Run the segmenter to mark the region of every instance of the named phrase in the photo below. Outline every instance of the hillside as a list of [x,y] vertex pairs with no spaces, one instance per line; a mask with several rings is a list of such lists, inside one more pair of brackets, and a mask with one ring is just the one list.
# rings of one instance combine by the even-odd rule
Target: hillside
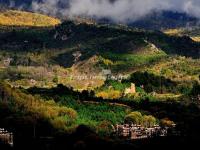
[[[133,21],[130,20],[126,25],[137,28],[141,29],[152,30],[163,30],[175,28],[195,27],[198,26],[199,20],[198,18],[192,17],[186,14],[187,13],[182,13],[174,11],[153,11],[147,15],[138,19],[139,20]],[[116,24],[109,19],[109,18],[102,18],[98,20],[96,20],[100,23],[105,23]]]
[[200,28],[198,27],[191,27],[189,28],[177,28],[165,30],[164,31],[166,34],[174,36],[186,36],[191,37],[191,39],[197,42],[200,42]]
[[[148,147],[148,143],[159,143],[160,140],[168,145],[169,139],[181,145],[188,139],[199,139],[200,111],[199,106],[200,82],[199,78],[200,68],[200,43],[193,40],[185,34],[181,35],[176,34],[164,33],[160,31],[140,29],[122,25],[100,24],[78,18],[74,21],[67,20],[60,23],[59,20],[50,18],[42,15],[9,10],[1,13],[3,25],[0,25],[0,128],[4,128],[14,133],[16,146],[15,149],[27,149],[27,147],[32,147],[29,149],[41,149],[41,147],[49,147],[52,149],[63,147],[77,148],[82,147],[94,147],[99,146],[105,147],[109,146],[114,147],[125,145],[131,148],[138,147]],[[120,131],[117,131],[118,124],[135,124],[142,127],[140,133],[136,133],[138,137],[132,141],[129,136],[121,135]],[[163,134],[158,133],[148,136],[146,131],[157,127],[168,130],[164,135],[166,137],[159,137]],[[188,35],[193,35],[194,33],[187,32]],[[144,141],[139,138],[145,137]],[[14,24],[11,20],[15,18]]]
[[26,12],[14,10],[5,10],[7,11],[0,12],[0,25],[19,26],[34,26],[38,27],[49,26],[54,26],[60,23],[61,22],[57,19],[43,15],[29,12]]
[[171,11],[164,11],[162,12],[154,12],[149,14],[143,18],[135,22],[130,23],[129,25],[135,27],[148,29],[155,30],[159,30],[175,28],[182,28],[190,26],[190,27],[197,26],[198,26],[198,19],[194,17],[192,17],[184,13],[175,12]]
[[[66,21],[54,29],[49,28],[33,29],[20,29],[14,30],[6,29],[2,29],[0,39],[1,59],[3,71],[1,75],[3,79],[10,79],[10,83],[16,86],[23,86],[27,88],[31,86],[48,87],[54,87],[58,83],[74,87],[76,89],[93,89],[104,84],[104,78],[101,77],[104,70],[111,70],[113,75],[123,75],[127,76],[137,71],[148,71],[157,74],[162,70],[162,66],[165,66],[165,77],[174,80],[184,87],[188,84],[184,82],[190,83],[189,88],[194,81],[198,80],[198,68],[200,52],[200,44],[195,42],[189,38],[185,37],[170,36],[166,35],[161,32],[149,31],[135,29],[122,26],[117,26],[79,23],[75,23],[70,21]],[[177,66],[180,62],[184,66]],[[179,67],[174,70],[173,66]],[[178,57],[186,57],[185,59]],[[9,61],[8,64],[4,62]]]

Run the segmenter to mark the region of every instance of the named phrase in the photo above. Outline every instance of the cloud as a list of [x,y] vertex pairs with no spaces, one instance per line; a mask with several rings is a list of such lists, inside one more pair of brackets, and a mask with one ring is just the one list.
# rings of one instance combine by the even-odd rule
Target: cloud
[[185,2],[182,8],[182,12],[183,11],[187,13],[196,17],[200,18],[200,1],[199,0],[195,0],[191,1],[193,0],[189,0]]
[[154,10],[159,10],[164,9],[169,6],[163,1],[159,0],[146,0],[145,2],[140,0],[118,0],[114,2],[113,2],[106,0],[72,0],[70,4],[69,14],[73,16],[74,15],[80,15],[93,16],[99,18],[105,17],[113,19],[115,21],[121,21],[136,20],[146,15],[150,12]]
[[78,16],[90,16],[98,18],[109,18],[116,22],[120,21],[121,22],[134,21],[140,18],[145,16],[153,11],[171,10],[174,11],[183,12],[196,17],[200,18],[200,0],[32,0],[31,10],[36,11],[42,12],[48,14],[54,14],[52,15],[59,14],[65,16],[71,16],[69,17]]

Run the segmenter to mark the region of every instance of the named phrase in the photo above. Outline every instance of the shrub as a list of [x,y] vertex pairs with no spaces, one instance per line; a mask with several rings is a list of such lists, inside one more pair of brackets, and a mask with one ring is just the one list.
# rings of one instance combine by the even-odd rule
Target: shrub
[[200,95],[200,84],[199,84],[196,82],[193,86],[192,91],[191,89],[190,95],[195,96],[196,96]]
[[6,102],[10,104],[8,105],[12,105],[12,109],[16,112],[19,112],[25,115],[29,115],[33,116],[37,115],[37,118],[39,118],[43,120],[49,120],[51,124],[55,127],[58,127],[58,129],[64,129],[69,125],[70,125],[76,120],[77,116],[77,115],[76,111],[71,108],[65,107],[61,107],[54,102],[53,100],[47,101],[45,101],[41,99],[37,99],[31,95],[26,94],[18,90],[12,88],[6,84],[2,83],[0,83],[0,93],[4,93],[5,96],[3,96],[1,101],[8,101]]
[[133,124],[141,125],[145,127],[150,127],[154,126],[157,122],[156,118],[154,116],[150,115],[142,115],[140,112],[136,111],[134,112],[132,112],[125,117],[125,122]]
[[174,123],[173,121],[172,121],[168,118],[163,118],[165,119],[161,119],[160,124],[162,127],[172,127]]
[[138,87],[142,85],[144,85],[144,90],[149,93],[150,92],[156,91],[157,92],[170,92],[176,89],[177,84],[169,79],[166,79],[166,78],[162,76],[158,76],[151,73],[145,72],[136,72],[134,73],[133,73],[128,81],[129,82],[135,83]]
[[64,107],[60,107],[58,111],[59,111],[59,116],[68,116],[71,120],[75,120],[77,117],[77,112],[71,108]]
[[58,84],[59,80],[58,81],[58,76],[55,76],[52,81],[57,84]]
[[137,124],[141,124],[143,119],[143,117],[141,113],[136,111],[134,112],[132,112],[125,117],[125,122],[130,123]]
[[143,115],[143,125],[146,127],[151,127],[155,125],[156,123],[156,118],[154,116],[150,115],[147,116],[146,114],[144,117]]
[[115,90],[109,90],[107,91],[103,91],[96,94],[97,97],[102,97],[104,99],[117,99],[121,97],[122,97],[122,92]]
[[97,131],[100,135],[106,137],[104,136],[108,136],[112,134],[114,130],[114,127],[111,122],[105,120],[105,121],[100,122],[100,123],[97,127]]
[[65,121],[62,117],[58,117],[56,118],[50,120],[52,121],[50,121],[54,128],[59,129],[65,129],[67,124],[66,119]]

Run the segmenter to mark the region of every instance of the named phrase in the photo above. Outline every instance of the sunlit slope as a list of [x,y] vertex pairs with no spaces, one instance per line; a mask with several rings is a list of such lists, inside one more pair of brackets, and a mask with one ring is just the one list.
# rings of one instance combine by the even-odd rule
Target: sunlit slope
[[11,10],[7,10],[3,12],[0,12],[0,25],[20,26],[35,26],[39,27],[48,26],[52,26],[56,25],[60,23],[60,20],[55,18],[44,15],[39,14],[35,13],[21,11]]
[[188,28],[190,29],[185,28],[169,29],[164,31],[165,34],[172,36],[189,36],[192,40],[196,42],[200,42],[200,31],[199,27],[194,27],[196,28]]

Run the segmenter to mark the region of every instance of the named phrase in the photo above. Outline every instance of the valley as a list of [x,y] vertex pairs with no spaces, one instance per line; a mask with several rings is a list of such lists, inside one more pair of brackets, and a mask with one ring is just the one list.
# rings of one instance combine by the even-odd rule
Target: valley
[[[190,147],[192,143],[196,144],[198,140],[200,111],[200,78],[200,43],[197,38],[199,29],[188,30],[179,28],[166,31],[160,31],[140,29],[133,27],[121,25],[86,22],[78,20],[68,20],[62,21],[52,17],[33,13],[10,10],[0,14],[0,128],[4,128],[14,134],[14,148],[26,149],[29,144],[34,149],[47,145],[53,149],[65,146],[76,149],[76,146],[92,148],[97,147],[120,147],[126,143],[128,148],[153,146],[147,143],[157,143],[167,145],[175,139],[177,146]],[[164,129],[176,125],[175,129],[178,134],[170,134],[163,137],[154,136],[146,139],[131,141],[129,138],[116,136],[113,128],[121,124],[133,124],[147,128],[152,128],[156,125]],[[141,144],[143,140],[146,144]],[[183,142],[188,140],[188,144]]]

